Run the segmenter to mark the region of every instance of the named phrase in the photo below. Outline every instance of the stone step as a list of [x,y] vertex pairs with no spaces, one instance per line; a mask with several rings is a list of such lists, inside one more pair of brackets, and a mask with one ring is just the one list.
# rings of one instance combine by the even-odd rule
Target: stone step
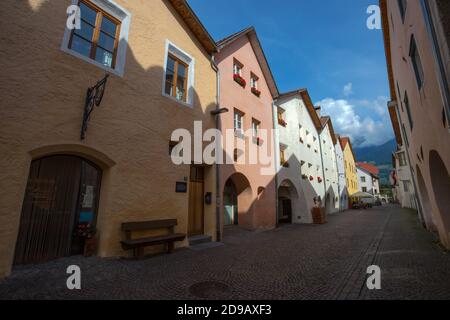
[[212,241],[212,237],[210,236],[204,235],[200,235],[198,236],[193,236],[188,238],[189,242],[189,245],[191,246],[200,245],[198,244],[208,243]]

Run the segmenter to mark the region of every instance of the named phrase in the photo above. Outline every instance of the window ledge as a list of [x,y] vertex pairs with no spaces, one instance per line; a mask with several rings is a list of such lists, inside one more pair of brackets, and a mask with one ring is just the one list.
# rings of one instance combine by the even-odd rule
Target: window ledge
[[188,103],[184,101],[178,99],[172,96],[165,93],[162,94],[162,95],[167,98],[177,103],[189,108],[193,109],[193,105],[192,103]]

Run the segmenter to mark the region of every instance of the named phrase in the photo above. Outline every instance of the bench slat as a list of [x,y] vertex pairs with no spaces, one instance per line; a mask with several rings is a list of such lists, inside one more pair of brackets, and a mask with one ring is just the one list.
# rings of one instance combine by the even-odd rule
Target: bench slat
[[173,227],[177,225],[177,219],[168,219],[166,220],[145,221],[137,222],[122,223],[122,231],[139,231],[156,229],[169,228]]
[[153,237],[141,238],[129,240],[121,241],[122,245],[128,248],[131,248],[151,245],[155,245],[165,243],[171,241],[181,241],[185,239],[186,235],[184,234],[168,234],[170,235],[157,236]]

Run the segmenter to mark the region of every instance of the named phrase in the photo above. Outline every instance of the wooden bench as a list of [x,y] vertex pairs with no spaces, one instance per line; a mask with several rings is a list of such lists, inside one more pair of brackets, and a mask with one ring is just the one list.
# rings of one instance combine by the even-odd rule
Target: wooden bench
[[[177,224],[177,219],[171,219],[169,220],[164,220],[148,221],[138,222],[122,223],[122,231],[125,232],[126,240],[120,242],[124,250],[134,250],[134,258],[142,258],[144,254],[144,248],[148,246],[167,244],[167,252],[170,253],[174,250],[174,242],[185,240],[186,234],[174,233],[174,228]],[[155,230],[157,229],[169,229],[169,234],[165,235],[145,237],[132,239],[132,232]]]

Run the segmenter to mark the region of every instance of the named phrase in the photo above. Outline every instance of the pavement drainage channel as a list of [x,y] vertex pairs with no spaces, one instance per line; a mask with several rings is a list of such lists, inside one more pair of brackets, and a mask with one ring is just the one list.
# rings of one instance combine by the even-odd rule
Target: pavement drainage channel
[[221,299],[229,297],[231,290],[230,286],[224,283],[217,281],[205,281],[199,282],[194,284],[189,287],[189,293],[194,296],[201,299]]

